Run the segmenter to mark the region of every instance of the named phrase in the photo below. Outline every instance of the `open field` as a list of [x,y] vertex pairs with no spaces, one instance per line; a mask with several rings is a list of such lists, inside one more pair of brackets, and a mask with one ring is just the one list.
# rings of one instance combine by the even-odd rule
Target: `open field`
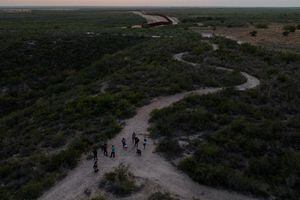
[[[284,29],[283,31],[284,24],[271,24],[265,29],[258,29],[254,26],[244,27],[240,27],[228,28],[218,27],[214,32],[215,34],[220,35],[228,36],[241,41],[250,43],[256,45],[266,46],[273,49],[287,49],[294,50],[298,52],[300,52],[300,30],[296,30],[295,32],[291,33],[287,36],[283,36]],[[257,31],[257,35],[254,37],[249,34],[253,31]]]

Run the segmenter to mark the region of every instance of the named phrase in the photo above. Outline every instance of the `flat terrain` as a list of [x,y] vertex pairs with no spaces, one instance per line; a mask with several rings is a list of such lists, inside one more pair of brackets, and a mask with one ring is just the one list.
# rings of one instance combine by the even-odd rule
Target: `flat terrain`
[[[271,24],[267,27],[269,28],[262,29],[258,29],[253,26],[245,27],[235,27],[229,28],[223,27],[219,27],[214,31],[213,32],[218,35],[222,35],[226,36],[231,37],[234,39],[250,43],[256,45],[266,46],[273,49],[287,49],[294,50],[300,52],[300,30],[296,30],[296,32],[292,33],[291,33],[287,36],[282,36],[284,24]],[[249,33],[253,31],[257,31],[257,36],[253,37]]]

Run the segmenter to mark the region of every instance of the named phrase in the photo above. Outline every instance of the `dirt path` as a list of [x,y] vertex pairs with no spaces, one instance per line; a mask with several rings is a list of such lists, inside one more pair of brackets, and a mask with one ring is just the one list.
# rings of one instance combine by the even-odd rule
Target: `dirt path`
[[176,25],[180,22],[179,21],[177,18],[168,16],[164,16],[164,17],[159,15],[147,14],[143,12],[135,11],[133,13],[142,17],[145,19],[146,19],[147,23],[150,24],[162,22],[166,23],[169,22],[169,19],[172,23],[172,25]]
[[[224,88],[204,88],[194,91],[181,93],[170,96],[156,98],[150,104],[138,109],[136,114],[133,118],[126,120],[126,125],[119,135],[110,141],[109,144],[115,144],[117,148],[117,159],[110,159],[101,155],[99,160],[100,172],[95,175],[92,170],[93,161],[82,158],[78,166],[72,171],[66,177],[47,192],[39,199],[44,200],[68,200],[87,199],[84,193],[85,188],[89,188],[92,192],[91,196],[95,196],[96,193],[99,192],[98,185],[104,173],[110,171],[121,163],[129,164],[132,172],[143,182],[148,184],[141,191],[125,199],[132,200],[145,200],[153,192],[160,190],[164,190],[176,195],[181,199],[186,200],[192,200],[192,198],[199,198],[202,200],[250,200],[255,199],[240,194],[212,188],[200,185],[192,180],[169,162],[162,157],[155,153],[155,143],[149,138],[149,143],[141,158],[135,155],[135,151],[132,147],[131,140],[131,135],[133,131],[139,133],[139,138],[143,139],[144,136],[148,136],[148,132],[150,113],[155,109],[159,109],[170,106],[172,104],[183,99],[186,95],[193,94],[205,95],[211,93],[216,93]],[[247,80],[247,82],[235,88],[240,91],[254,88],[260,84],[259,80],[249,74],[242,72],[242,74]],[[175,60],[197,67],[197,64],[184,61],[182,58],[185,53],[174,55]],[[121,149],[121,138],[126,138],[129,144],[129,148],[127,152]],[[231,71],[231,69],[221,68],[217,69]],[[118,199],[112,196],[108,199]]]

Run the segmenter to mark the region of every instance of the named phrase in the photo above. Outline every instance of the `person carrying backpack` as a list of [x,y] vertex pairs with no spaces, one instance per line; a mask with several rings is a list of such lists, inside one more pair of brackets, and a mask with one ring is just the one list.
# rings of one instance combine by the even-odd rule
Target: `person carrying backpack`
[[107,144],[106,142],[103,146],[103,155],[107,157],[108,155]]
[[123,137],[122,142],[123,149],[125,149],[126,143],[126,139],[124,138]]
[[95,147],[94,146],[93,153],[94,160],[98,160],[97,155],[97,148]]
[[98,163],[97,162],[99,161],[95,160],[94,163],[93,168],[95,173],[97,173],[99,171],[98,167]]

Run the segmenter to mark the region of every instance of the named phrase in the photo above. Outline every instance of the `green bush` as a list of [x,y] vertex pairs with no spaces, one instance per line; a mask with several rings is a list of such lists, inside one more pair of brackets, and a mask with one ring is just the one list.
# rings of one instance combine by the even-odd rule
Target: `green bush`
[[168,138],[166,138],[159,142],[159,143],[156,149],[158,152],[162,152],[164,154],[169,156],[167,157],[177,157],[181,155],[183,151],[183,150],[180,146],[177,140]]
[[257,35],[257,31],[253,31],[249,33],[252,37],[256,37]]
[[290,32],[289,31],[285,31],[281,34],[284,36],[288,36]]
[[203,43],[205,42],[201,43],[202,44],[198,46],[193,49],[191,53],[195,55],[200,55],[207,52],[212,51],[213,49],[212,45],[208,43]]
[[157,192],[155,193],[154,193],[147,199],[150,200],[178,200],[177,198],[173,198],[169,193],[165,193]]
[[297,28],[296,26],[288,25],[287,25],[283,27],[283,30],[290,32],[295,32]]
[[259,29],[267,29],[268,28],[268,24],[261,23],[259,24],[255,24],[255,27]]
[[100,187],[102,187],[109,192],[119,196],[125,196],[130,194],[137,190],[138,188],[135,183],[135,178],[133,174],[129,171],[129,167],[124,165],[125,164],[120,164],[117,168],[113,169],[115,170],[104,175],[104,180],[100,182]]
[[102,196],[97,197],[90,199],[92,200],[106,200],[106,198]]
[[40,182],[30,182],[25,185],[21,187],[17,195],[19,199],[26,199],[31,200],[29,199],[34,199],[38,198],[41,194],[42,190],[43,192],[43,187]]

